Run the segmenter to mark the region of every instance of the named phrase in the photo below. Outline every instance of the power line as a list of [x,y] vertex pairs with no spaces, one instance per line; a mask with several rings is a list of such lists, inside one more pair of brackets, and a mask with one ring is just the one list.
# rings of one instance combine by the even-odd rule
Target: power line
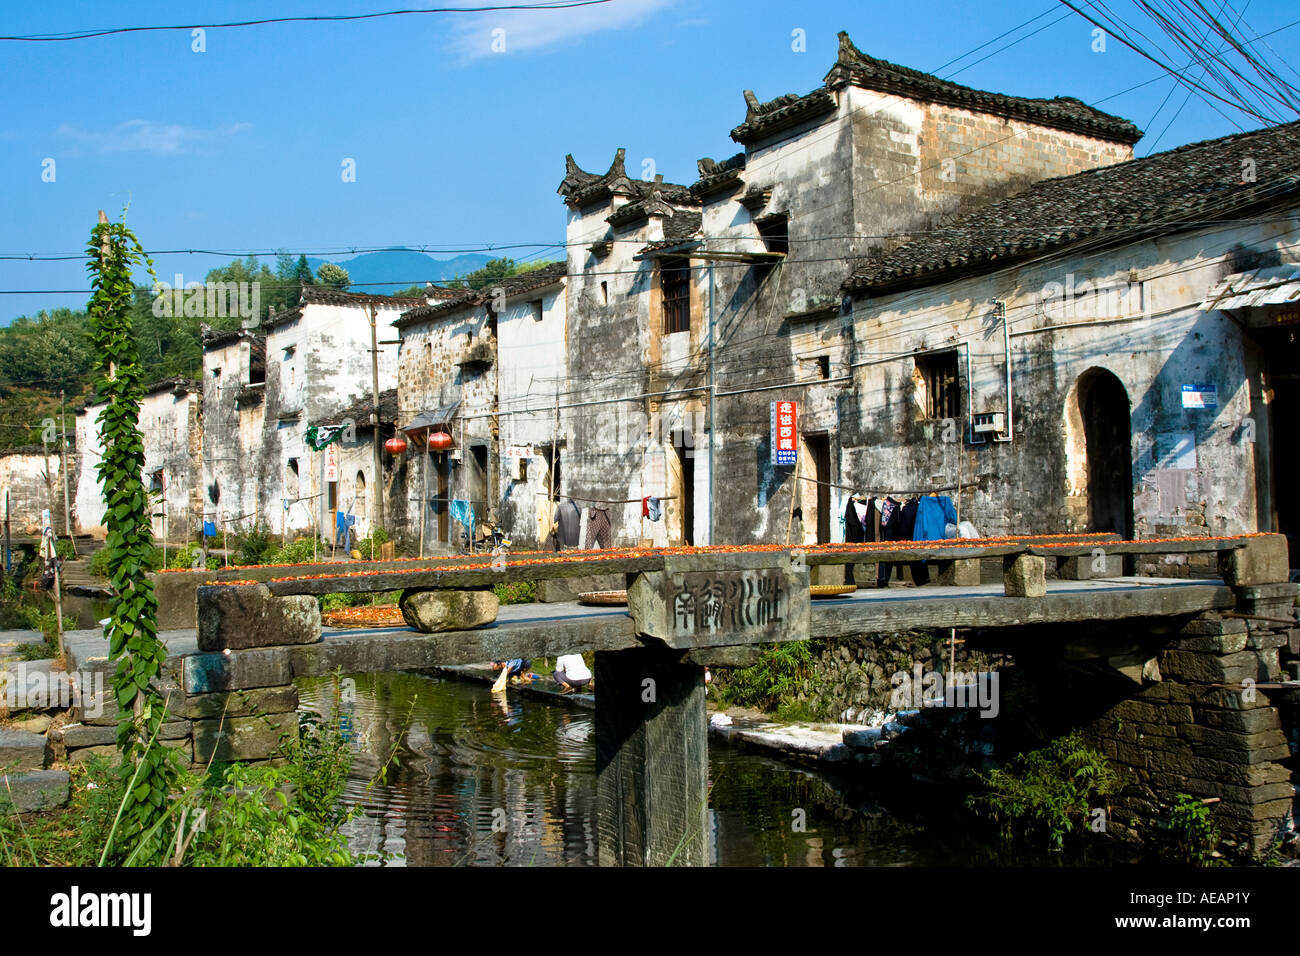
[[280,17],[218,23],[206,23],[128,27],[46,34],[0,36],[0,41],[43,42],[59,42],[143,32],[188,31],[199,29],[228,29],[286,23],[359,21],[406,15],[451,14],[516,11],[539,11],[560,10],[608,3],[612,0],[563,0],[563,2],[549,2],[530,4],[497,5],[474,7],[446,7],[402,9],[363,14],[351,14]]

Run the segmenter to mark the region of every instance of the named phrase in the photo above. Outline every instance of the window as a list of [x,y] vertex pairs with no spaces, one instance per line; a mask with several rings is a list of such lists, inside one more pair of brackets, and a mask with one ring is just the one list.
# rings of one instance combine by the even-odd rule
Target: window
[[353,508],[355,514],[361,515],[365,514],[366,500],[366,481],[363,471],[358,471],[356,475]]
[[609,284],[605,281],[600,282],[602,305],[609,305],[608,285]]
[[818,356],[816,361],[818,373],[821,379],[825,380],[830,378],[830,355]]
[[690,330],[690,271],[689,260],[678,258],[667,258],[661,261],[660,272],[660,287],[664,321],[664,333],[668,334]]
[[541,300],[530,303],[531,314],[534,321],[542,321],[543,317],[543,303]]
[[150,477],[150,493],[162,495],[165,491],[165,484],[164,471],[160,469],[152,473]]
[[767,251],[771,253],[789,254],[789,220],[787,215],[772,215],[759,220],[756,224]]
[[[768,253],[788,254],[789,244],[788,215],[771,215],[756,221],[758,231]],[[758,263],[756,276],[760,282],[773,271],[780,260],[769,259]]]
[[212,371],[212,376],[215,380],[220,378],[222,369],[219,367],[214,367]]
[[917,391],[917,403],[925,419],[944,419],[960,417],[960,383],[958,371],[958,354],[955,350],[915,356],[915,380]]

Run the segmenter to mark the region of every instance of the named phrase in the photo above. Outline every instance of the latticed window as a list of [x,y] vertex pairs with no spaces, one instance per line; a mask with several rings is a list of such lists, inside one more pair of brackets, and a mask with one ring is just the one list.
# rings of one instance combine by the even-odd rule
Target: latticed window
[[690,330],[690,284],[689,259],[663,259],[660,269],[660,287],[664,319],[664,333],[668,334]]
[[961,414],[960,387],[958,368],[958,352],[951,351],[916,356],[917,383],[922,392],[920,404],[925,418],[932,419],[958,418]]

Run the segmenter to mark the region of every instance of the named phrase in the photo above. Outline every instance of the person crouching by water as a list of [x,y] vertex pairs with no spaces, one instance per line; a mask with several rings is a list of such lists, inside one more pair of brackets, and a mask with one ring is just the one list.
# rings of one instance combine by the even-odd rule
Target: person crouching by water
[[532,663],[531,659],[516,658],[508,661],[490,661],[493,670],[500,671],[498,678],[491,688],[494,693],[504,691],[508,680],[512,683],[531,683],[533,675],[528,671]]
[[580,654],[558,656],[552,678],[562,687],[561,694],[580,691],[586,688],[592,681],[592,675]]

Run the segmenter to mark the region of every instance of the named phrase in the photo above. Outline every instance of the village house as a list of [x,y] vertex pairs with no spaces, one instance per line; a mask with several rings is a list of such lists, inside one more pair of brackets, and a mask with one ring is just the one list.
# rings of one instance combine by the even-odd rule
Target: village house
[[265,407],[265,336],[254,329],[218,331],[204,327],[202,336],[203,354],[202,394],[204,430],[201,488],[204,520],[216,531],[243,526],[247,515],[257,515],[260,506],[258,472],[252,465],[260,458]]
[[[842,487],[857,480],[843,470],[839,434],[860,406],[852,372],[860,349],[841,288],[848,265],[886,247],[893,236],[921,233],[993,198],[1016,193],[1032,182],[1127,161],[1140,134],[1133,124],[1066,97],[1042,100],[979,91],[867,56],[841,33],[838,57],[819,88],[805,95],[788,94],[763,103],[746,91],[746,117],[730,134],[745,151],[725,161],[700,160],[698,181],[690,187],[628,178],[621,150],[604,175],[587,173],[570,158],[560,191],[568,208],[569,308],[568,390],[581,390],[582,406],[561,411],[568,458],[566,492],[609,503],[613,543],[694,544],[786,540],[805,542],[838,538]],[[799,412],[798,466],[776,465],[771,444],[772,400],[795,401]],[[643,522],[641,500],[650,494],[664,501],[663,523]]]
[[[419,553],[456,550],[471,532],[477,540],[490,523],[500,522],[511,531],[518,547],[538,544],[535,516],[551,490],[551,463],[557,428],[550,408],[553,394],[558,396],[564,369],[566,332],[565,263],[556,263],[408,310],[392,323],[400,335],[397,396],[402,430],[410,450],[395,464],[390,502],[391,528]],[[451,446],[442,450],[429,443],[429,435],[447,434]]]
[[[144,443],[145,466],[141,477],[151,501],[151,529],[156,540],[183,541],[196,538],[202,522],[202,491],[200,487],[204,433],[200,383],[178,377],[147,385],[140,404],[139,423]],[[91,403],[76,409],[77,470],[69,464],[70,477],[76,475],[75,485],[69,490],[75,495],[74,510],[80,531],[102,536],[106,500],[96,472],[103,452],[98,418],[105,405]]]
[[1138,537],[1235,534],[1279,530],[1300,543],[1300,512],[1284,491],[1294,454],[1299,394],[1294,385],[1300,323],[1300,122],[1185,146],[1134,161],[1035,184],[922,235],[909,237],[858,267],[844,284],[855,350],[850,401],[841,406],[836,446],[842,473],[864,492],[960,486],[950,493],[983,534],[1096,530]]
[[[374,376],[371,344],[400,312],[428,300],[344,292],[304,285],[298,305],[268,318],[254,334],[247,331],[209,335],[204,347],[204,391],[207,406],[213,409],[214,427],[204,453],[204,507],[209,519],[230,530],[248,529],[260,522],[271,532],[289,537],[310,532],[334,541],[340,513],[353,519],[354,538],[366,536],[377,521],[382,502],[373,489],[386,478],[375,474]],[[396,346],[378,345],[377,373],[380,393],[380,441],[396,419]],[[315,447],[309,442],[309,429],[316,437]]]

